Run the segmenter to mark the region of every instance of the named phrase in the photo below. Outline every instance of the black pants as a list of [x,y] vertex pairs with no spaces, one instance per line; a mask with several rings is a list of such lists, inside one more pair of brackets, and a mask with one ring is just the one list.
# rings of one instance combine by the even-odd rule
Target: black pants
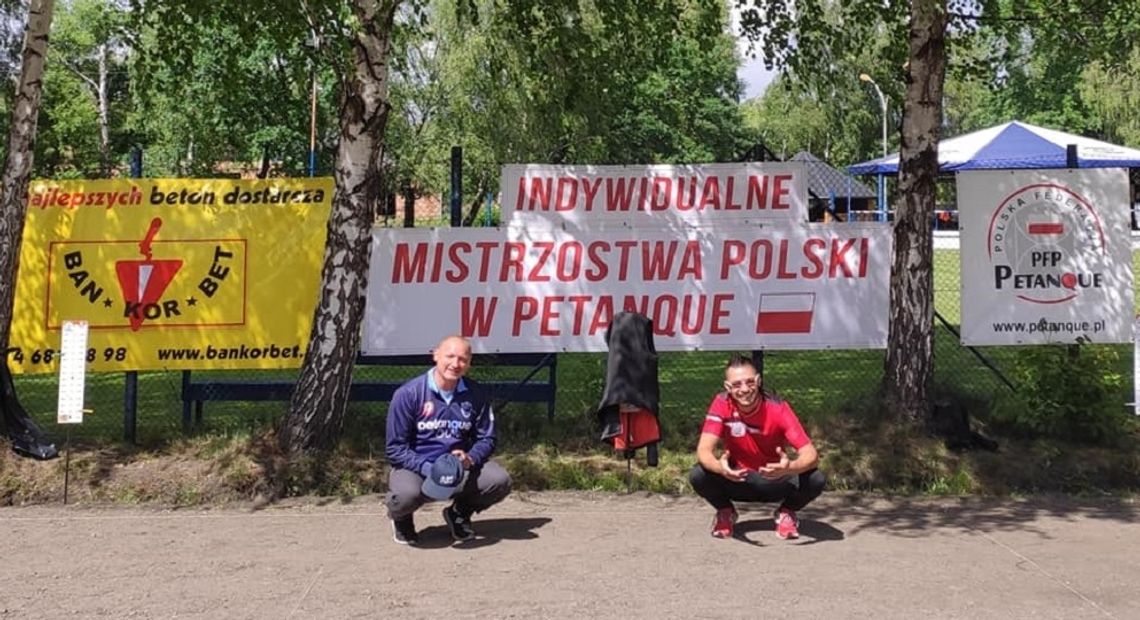
[[826,482],[825,476],[816,468],[795,476],[789,476],[778,479],[768,479],[755,472],[750,472],[745,480],[738,482],[731,481],[721,475],[711,473],[698,463],[690,472],[690,482],[695,492],[717,509],[732,507],[733,501],[750,502],[779,502],[779,507],[797,511],[801,509],[821,494]]

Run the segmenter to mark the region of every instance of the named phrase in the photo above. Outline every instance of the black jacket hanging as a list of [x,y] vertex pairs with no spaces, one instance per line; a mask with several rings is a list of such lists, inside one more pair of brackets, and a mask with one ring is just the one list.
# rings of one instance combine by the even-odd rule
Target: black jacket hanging
[[639,447],[646,446],[649,465],[657,465],[656,443],[660,440],[659,412],[658,356],[654,345],[652,320],[638,313],[621,312],[615,316],[605,334],[608,350],[605,386],[596,416],[601,429],[601,440],[625,451],[626,458],[632,458],[633,451]]

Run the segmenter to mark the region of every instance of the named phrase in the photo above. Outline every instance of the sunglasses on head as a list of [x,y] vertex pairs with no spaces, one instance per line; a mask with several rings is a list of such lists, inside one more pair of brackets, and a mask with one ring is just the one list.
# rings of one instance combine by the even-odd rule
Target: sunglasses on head
[[755,387],[758,382],[758,376],[754,376],[752,377],[731,382],[725,381],[724,384],[726,388],[735,390],[744,387]]

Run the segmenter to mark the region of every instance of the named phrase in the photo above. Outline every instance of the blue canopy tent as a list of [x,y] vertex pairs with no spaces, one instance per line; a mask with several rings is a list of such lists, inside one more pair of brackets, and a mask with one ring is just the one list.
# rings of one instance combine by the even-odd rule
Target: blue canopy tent
[[[1068,168],[1067,147],[1075,144],[1078,168],[1119,167],[1129,168],[1140,167],[1140,150],[1120,146],[1076,135],[1040,127],[1017,121],[1007,123],[950,139],[940,141],[938,155],[940,171],[946,173],[961,170],[992,169]],[[852,174],[897,174],[900,155],[896,154],[852,165],[846,169]]]
[[[1061,168],[1071,167],[1084,168],[1113,167],[1140,168],[1140,150],[1129,148],[1017,121],[1012,121],[1003,124],[953,138],[940,141],[938,155],[940,173],[951,173],[962,170]],[[846,169],[853,175],[894,175],[898,173],[899,157],[897,153],[892,155],[852,165]],[[881,195],[879,202],[880,211],[885,218],[885,195]],[[1075,147],[1075,163],[1070,163],[1069,146]]]

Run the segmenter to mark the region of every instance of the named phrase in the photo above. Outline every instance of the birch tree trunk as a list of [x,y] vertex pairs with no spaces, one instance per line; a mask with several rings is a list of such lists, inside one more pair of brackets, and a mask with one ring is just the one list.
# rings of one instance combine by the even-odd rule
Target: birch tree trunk
[[6,365],[12,317],[16,277],[22,234],[27,207],[27,191],[33,164],[38,115],[41,100],[44,66],[54,5],[54,0],[30,0],[26,25],[19,80],[15,94],[0,200],[0,300],[0,352],[4,352],[4,361]]
[[82,66],[76,62],[63,61],[65,66],[88,86],[96,105],[99,129],[100,167],[100,178],[109,178],[110,168],[109,120],[108,67],[108,58],[109,52],[108,45],[104,43],[95,48],[96,70],[97,74],[94,78],[85,73]]
[[938,170],[937,147],[940,134],[946,55],[945,37],[947,20],[946,0],[914,0],[910,12],[908,77],[902,121],[899,187],[901,201],[896,210],[894,228],[894,254],[890,285],[891,295],[889,333],[883,388],[886,405],[895,419],[930,420],[933,380],[933,253],[932,226]]
[[108,45],[104,43],[98,46],[97,51],[98,73],[97,94],[98,118],[100,134],[100,173],[103,178],[109,177],[111,166],[109,105],[108,82]]
[[360,336],[370,258],[372,217],[381,184],[379,163],[383,136],[389,111],[388,84],[392,26],[399,0],[351,0],[351,8],[359,26],[352,44],[352,73],[341,76],[340,128],[335,167],[336,190],[329,220],[318,304],[315,312],[308,347],[288,412],[279,429],[278,438],[281,448],[290,455],[331,450],[340,438]]

